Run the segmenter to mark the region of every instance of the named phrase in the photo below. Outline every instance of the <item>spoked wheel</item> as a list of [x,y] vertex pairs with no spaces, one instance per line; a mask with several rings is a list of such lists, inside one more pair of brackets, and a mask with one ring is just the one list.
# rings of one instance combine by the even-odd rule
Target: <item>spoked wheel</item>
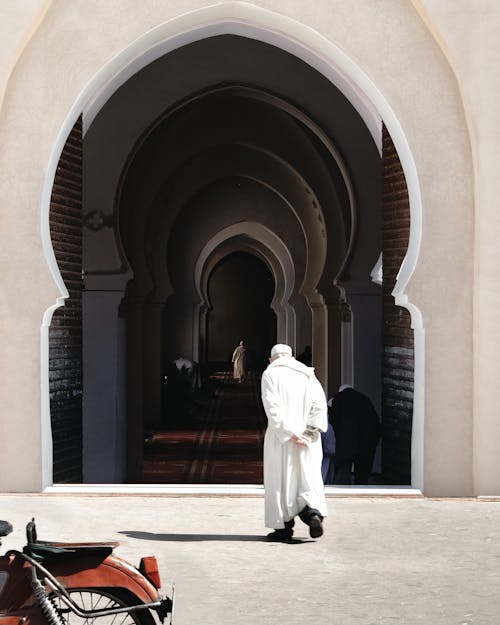
[[[137,605],[138,601],[134,597],[119,589],[72,589],[68,591],[74,603],[82,610],[89,611],[102,610]],[[154,625],[155,621],[148,609],[130,613],[126,612],[105,616],[100,616],[93,618],[86,618],[76,615],[57,595],[51,598],[67,625]]]

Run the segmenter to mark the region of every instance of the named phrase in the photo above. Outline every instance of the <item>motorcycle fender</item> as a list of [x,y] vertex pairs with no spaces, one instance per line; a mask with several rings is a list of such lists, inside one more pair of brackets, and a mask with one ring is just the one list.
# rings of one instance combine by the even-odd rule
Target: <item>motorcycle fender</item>
[[0,615],[0,625],[20,625],[24,623],[26,619],[24,617],[18,616],[8,616]]
[[129,591],[144,603],[159,601],[161,596],[155,586],[139,572],[136,568],[126,561],[112,554],[101,561],[91,557],[81,557],[70,561],[61,559],[52,563],[49,569],[52,574],[57,577],[60,583],[67,589],[98,588],[123,588]]

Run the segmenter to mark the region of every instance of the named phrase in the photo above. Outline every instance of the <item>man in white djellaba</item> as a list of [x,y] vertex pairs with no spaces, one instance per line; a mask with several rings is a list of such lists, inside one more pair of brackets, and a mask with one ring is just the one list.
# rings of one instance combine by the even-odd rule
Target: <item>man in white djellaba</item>
[[298,515],[309,527],[309,533],[312,538],[319,538],[323,533],[323,519],[328,515],[321,472],[322,448],[320,433],[326,431],[328,422],[326,397],[322,387],[314,373],[314,369],[296,360],[292,355],[292,350],[288,345],[278,344],[272,348],[270,362],[262,376],[262,399],[268,422],[264,443],[265,526],[275,530],[266,537],[271,540],[289,542],[293,537],[294,517]]

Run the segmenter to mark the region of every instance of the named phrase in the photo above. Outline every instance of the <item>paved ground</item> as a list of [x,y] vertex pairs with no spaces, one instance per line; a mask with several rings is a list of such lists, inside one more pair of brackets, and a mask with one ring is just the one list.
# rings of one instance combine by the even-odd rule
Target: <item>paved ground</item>
[[31,495],[0,495],[0,517],[12,521],[16,531],[4,540],[4,549],[23,546],[25,522],[35,515],[40,539],[120,539],[119,554],[137,565],[140,555],[157,554],[164,583],[176,580],[176,625],[449,625],[497,625],[500,621],[500,501],[406,499],[357,497],[329,498],[330,517],[325,521],[325,535],[315,542],[309,539],[306,527],[299,524],[296,544],[269,544],[263,540],[263,501],[261,497],[178,497]]

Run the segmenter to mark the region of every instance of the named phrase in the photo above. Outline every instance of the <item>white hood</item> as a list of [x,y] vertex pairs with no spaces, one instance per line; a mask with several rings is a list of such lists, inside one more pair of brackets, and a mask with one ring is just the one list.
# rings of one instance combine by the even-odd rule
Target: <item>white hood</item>
[[292,356],[285,355],[279,357],[268,365],[268,369],[278,367],[285,367],[302,373],[309,377],[314,376],[314,368],[306,365],[297,360]]

